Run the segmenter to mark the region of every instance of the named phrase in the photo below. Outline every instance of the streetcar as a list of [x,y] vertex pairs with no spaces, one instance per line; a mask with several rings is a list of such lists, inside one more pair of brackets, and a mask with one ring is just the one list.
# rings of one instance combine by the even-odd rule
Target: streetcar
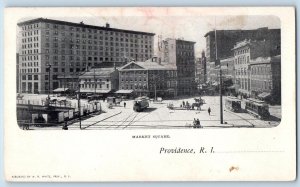
[[245,108],[247,112],[251,114],[257,118],[262,119],[268,119],[270,116],[269,109],[269,105],[262,101],[256,99],[250,98],[246,100],[246,104]]
[[145,109],[149,107],[149,102],[147,98],[145,97],[139,97],[134,100],[133,110],[137,112],[140,112]]
[[240,112],[242,111],[241,106],[241,100],[235,97],[228,96],[230,97],[226,97],[225,100],[225,105],[226,109],[227,109],[234,112]]

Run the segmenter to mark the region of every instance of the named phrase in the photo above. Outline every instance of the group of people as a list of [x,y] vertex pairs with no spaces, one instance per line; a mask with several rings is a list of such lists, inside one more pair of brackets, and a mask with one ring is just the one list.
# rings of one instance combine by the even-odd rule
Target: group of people
[[190,109],[190,105],[188,101],[184,102],[186,101],[183,101],[181,107],[182,109],[182,107],[185,108]]
[[194,117],[193,126],[195,128],[202,128],[201,123],[200,125],[200,120],[195,118]]

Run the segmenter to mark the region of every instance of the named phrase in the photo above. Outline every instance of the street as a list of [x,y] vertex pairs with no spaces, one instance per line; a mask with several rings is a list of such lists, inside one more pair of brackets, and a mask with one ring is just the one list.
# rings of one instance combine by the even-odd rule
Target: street
[[[182,103],[182,101],[193,103],[194,101],[193,97],[175,100],[163,100],[161,103],[157,102],[150,102],[150,106],[142,112],[133,112],[133,100],[126,100],[126,108],[124,108],[123,101],[120,106],[115,106],[111,109],[108,109],[106,102],[101,101],[101,105],[104,112],[100,114],[96,114],[89,118],[82,120],[81,125],[82,129],[87,130],[94,130],[98,129],[109,130],[136,129],[169,129],[180,128],[184,129],[189,128],[193,128],[193,122],[194,118],[199,119],[200,123],[203,128],[253,128],[253,127],[257,128],[274,127],[279,125],[281,116],[281,106],[270,106],[270,112],[272,117],[268,120],[260,120],[247,113],[235,113],[230,111],[223,107],[224,111],[223,115],[224,123],[220,124],[219,96],[203,96],[202,98],[205,102],[200,111],[196,110],[188,110],[184,109],[178,110],[171,110],[167,108],[167,103],[173,103],[174,106],[179,107]],[[71,130],[79,130],[79,124],[78,120],[74,124],[69,124],[68,129]],[[55,126],[53,127],[43,127],[43,129],[61,129],[61,126]],[[208,108],[211,107],[211,115],[208,114]],[[35,129],[39,129],[39,127],[31,127]]]

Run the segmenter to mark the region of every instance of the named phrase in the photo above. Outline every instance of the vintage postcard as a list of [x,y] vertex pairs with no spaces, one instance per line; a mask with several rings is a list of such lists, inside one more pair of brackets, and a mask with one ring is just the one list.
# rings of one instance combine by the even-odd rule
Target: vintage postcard
[[295,11],[293,7],[225,7],[221,8],[163,7],[147,7],[61,8],[6,8],[5,13],[5,74],[5,127],[5,176],[8,181],[273,181],[290,181],[296,179],[296,110]]

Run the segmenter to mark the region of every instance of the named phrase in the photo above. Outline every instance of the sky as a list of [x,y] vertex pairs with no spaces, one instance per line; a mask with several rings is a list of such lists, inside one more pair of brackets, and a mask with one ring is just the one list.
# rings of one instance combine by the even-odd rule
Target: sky
[[[180,16],[153,16],[146,18],[136,16],[102,17],[98,17],[93,17],[46,17],[49,19],[53,19],[78,23],[82,21],[86,24],[101,26],[105,26],[106,23],[109,23],[111,28],[115,28],[122,29],[140,31],[155,33],[154,40],[154,53],[157,49],[158,35],[161,35],[163,39],[168,38],[182,38],[185,40],[196,42],[195,47],[195,53],[196,57],[200,57],[202,49],[205,51],[206,41],[204,35],[215,28],[218,30],[241,29],[255,29],[263,27],[274,28],[280,28],[280,19],[274,16],[200,16],[186,16],[188,17]],[[28,20],[33,18],[24,18],[25,19],[20,21]]]

